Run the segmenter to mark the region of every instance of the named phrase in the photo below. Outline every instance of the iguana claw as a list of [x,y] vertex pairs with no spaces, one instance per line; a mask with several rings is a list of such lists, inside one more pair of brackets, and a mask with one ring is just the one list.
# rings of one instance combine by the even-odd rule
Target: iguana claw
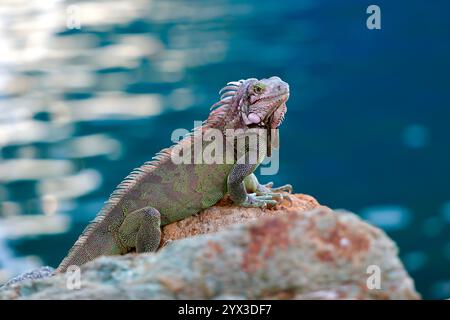
[[293,188],[292,185],[288,184],[287,184],[274,188],[270,187],[271,191],[274,192],[285,192],[289,193],[289,194],[293,192]]
[[269,182],[263,185],[265,187],[271,189],[272,188],[274,183],[272,181],[270,182]]

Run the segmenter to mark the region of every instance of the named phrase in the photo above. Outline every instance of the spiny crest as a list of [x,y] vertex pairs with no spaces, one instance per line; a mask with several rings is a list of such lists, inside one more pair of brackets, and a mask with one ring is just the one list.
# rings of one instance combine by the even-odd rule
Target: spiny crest
[[133,170],[117,187],[111,195],[109,199],[106,203],[105,208],[102,209],[100,215],[104,210],[109,211],[108,204],[116,205],[120,198],[124,195],[138,182],[141,177],[145,176],[145,174],[150,172],[157,167],[157,165],[166,159],[170,158],[171,147],[163,149],[154,156],[151,161],[147,161],[141,166]]
[[211,106],[210,110],[213,110],[218,108],[224,105],[228,105],[231,103],[232,99],[238,90],[240,86],[244,81],[245,80],[240,80],[238,81],[228,82],[226,86],[225,86],[219,91],[219,95],[221,95],[220,99],[218,102]]
[[214,127],[223,122],[224,117],[227,113],[231,106],[234,98],[238,91],[240,87],[244,82],[244,80],[235,81],[229,82],[219,92],[220,100],[210,107],[210,111],[211,110],[210,114],[208,118],[204,123],[206,128]]

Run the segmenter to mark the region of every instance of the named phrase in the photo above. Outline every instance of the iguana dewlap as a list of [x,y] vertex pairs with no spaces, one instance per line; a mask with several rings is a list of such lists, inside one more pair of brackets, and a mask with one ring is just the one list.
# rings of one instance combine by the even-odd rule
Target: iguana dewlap
[[[258,207],[276,204],[280,197],[279,191],[288,191],[292,188],[288,185],[278,188],[271,188],[260,184],[254,175],[254,171],[274,145],[273,130],[266,130],[267,134],[260,136],[256,147],[258,154],[256,161],[249,161],[251,148],[246,135],[258,128],[265,129],[277,129],[283,120],[286,110],[286,102],[289,96],[289,85],[277,77],[258,80],[253,78],[229,83],[221,90],[221,100],[213,106],[209,116],[202,126],[194,129],[192,133],[173,146],[163,150],[151,161],[134,170],[116,189],[97,216],[85,229],[57,270],[62,272],[72,265],[81,265],[101,255],[125,254],[132,251],[141,252],[155,251],[160,244],[161,226],[183,219],[215,204],[227,194],[235,204],[247,207]],[[218,150],[230,148],[230,141],[225,139],[228,132],[235,132],[235,139],[231,141],[232,159],[218,154]],[[213,149],[213,161],[199,161],[203,154]],[[191,161],[180,163],[174,162],[174,151]],[[210,132],[222,134],[224,139],[204,139]],[[200,146],[200,151],[195,146]]]

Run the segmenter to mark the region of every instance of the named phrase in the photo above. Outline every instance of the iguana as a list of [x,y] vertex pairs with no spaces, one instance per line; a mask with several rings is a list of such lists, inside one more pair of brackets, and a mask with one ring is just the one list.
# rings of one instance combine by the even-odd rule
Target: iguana
[[[236,142],[253,128],[277,129],[282,122],[287,109],[286,102],[289,96],[289,85],[277,77],[258,80],[254,78],[230,82],[220,90],[221,100],[212,106],[208,119],[172,147],[162,150],[153,159],[133,171],[121,182],[93,221],[88,225],[59,266],[56,272],[64,272],[71,265],[81,265],[101,255],[125,254],[129,252],[147,252],[156,251],[160,244],[161,226],[183,219],[215,204],[227,194],[236,205],[247,207],[262,207],[276,204],[281,198],[282,191],[292,192],[292,188],[289,184],[278,188],[272,188],[272,183],[260,185],[253,172],[273,147],[271,135],[272,130],[266,130],[267,134],[264,139],[258,142],[258,156],[255,162],[249,161],[249,143],[240,144]],[[198,163],[199,153],[196,154],[194,145],[200,141],[200,151],[205,151],[212,146],[229,146],[228,141],[217,139],[203,139],[208,132],[218,131],[224,135],[231,129],[240,132],[232,143],[233,162]],[[176,149],[183,156],[187,156],[193,163],[175,163],[173,155]]]

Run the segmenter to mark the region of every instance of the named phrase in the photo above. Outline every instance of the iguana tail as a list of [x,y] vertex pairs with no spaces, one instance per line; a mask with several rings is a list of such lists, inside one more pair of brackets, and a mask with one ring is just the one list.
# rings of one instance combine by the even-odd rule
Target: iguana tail
[[111,255],[120,253],[120,249],[118,248],[111,232],[107,231],[110,224],[104,220],[109,220],[108,217],[111,217],[111,211],[108,215],[102,211],[85,229],[56,270],[56,272],[65,272],[71,265],[80,266],[88,262],[101,255]]

